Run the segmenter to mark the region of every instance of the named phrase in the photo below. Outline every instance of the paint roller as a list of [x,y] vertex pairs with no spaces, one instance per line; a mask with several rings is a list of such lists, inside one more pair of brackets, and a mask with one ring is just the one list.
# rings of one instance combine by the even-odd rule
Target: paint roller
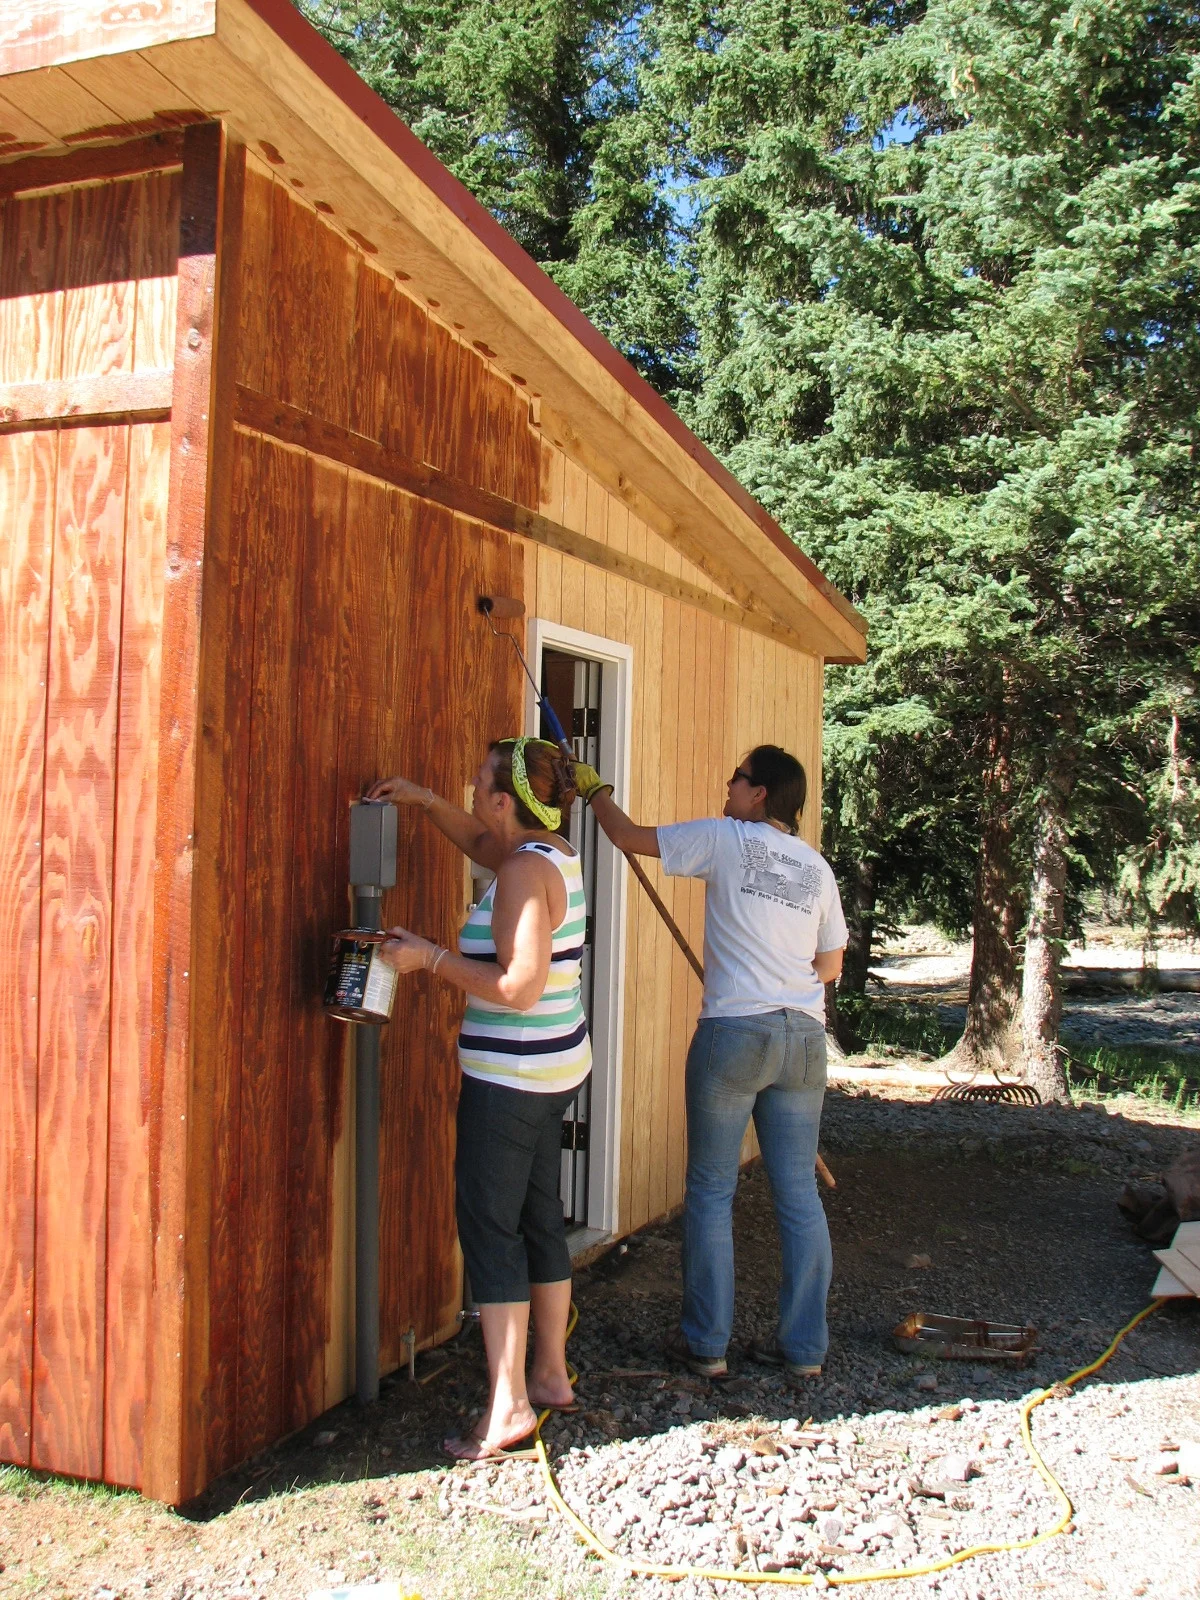
[[[514,635],[497,629],[494,620],[519,620],[526,614],[523,603],[511,597],[482,595],[477,598],[477,610],[485,619],[494,638],[508,639],[532,688],[538,705],[564,755],[573,763],[576,758],[554,709],[542,692]],[[628,852],[621,852],[696,975],[703,984],[705,970],[635,856]],[[816,1159],[818,1173],[829,1188],[837,1187],[834,1178],[819,1154]]]

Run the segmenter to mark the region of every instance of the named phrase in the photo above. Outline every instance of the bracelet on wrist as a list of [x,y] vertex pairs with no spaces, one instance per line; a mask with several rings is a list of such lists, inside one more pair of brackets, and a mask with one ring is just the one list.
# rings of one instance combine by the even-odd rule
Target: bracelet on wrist
[[431,973],[436,975],[440,961],[450,953],[446,947],[438,947],[436,955],[434,956],[429,969]]
[[436,800],[437,796],[431,788],[427,787],[426,792],[429,797],[427,801],[422,802],[422,806],[424,810],[429,811],[432,807]]

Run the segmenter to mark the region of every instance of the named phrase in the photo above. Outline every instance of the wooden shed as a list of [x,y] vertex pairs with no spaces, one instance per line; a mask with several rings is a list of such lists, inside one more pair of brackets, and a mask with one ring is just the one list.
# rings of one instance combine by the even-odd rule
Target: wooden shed
[[[330,933],[347,921],[346,808],[373,778],[398,770],[460,797],[488,738],[536,726],[517,660],[475,613],[481,591],[523,600],[522,639],[546,685],[639,819],[669,819],[719,811],[725,775],[748,744],[770,738],[796,750],[819,781],[823,661],[864,657],[862,620],[612,348],[284,0],[23,0],[0,17],[0,1382],[0,1460],[126,1485],[176,1503],[352,1391],[352,1193],[348,1031],[320,1010]],[[564,1155],[565,1203],[581,1241],[637,1229],[680,1201],[683,1175],[682,1067],[699,988],[645,898],[602,842],[593,856],[595,1082]],[[385,1369],[454,1333],[463,1290],[452,1208],[455,996],[420,976],[384,1036],[382,1342]],[[454,851],[403,812],[398,884],[384,915],[448,942],[473,890]],[[695,943],[703,932],[700,888],[654,877]]]

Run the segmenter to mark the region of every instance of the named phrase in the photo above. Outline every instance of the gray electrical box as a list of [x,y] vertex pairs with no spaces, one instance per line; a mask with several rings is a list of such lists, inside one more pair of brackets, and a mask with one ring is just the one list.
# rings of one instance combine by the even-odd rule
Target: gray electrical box
[[397,871],[397,809],[390,801],[362,801],[350,805],[349,881],[353,886],[369,885],[388,888],[395,886]]

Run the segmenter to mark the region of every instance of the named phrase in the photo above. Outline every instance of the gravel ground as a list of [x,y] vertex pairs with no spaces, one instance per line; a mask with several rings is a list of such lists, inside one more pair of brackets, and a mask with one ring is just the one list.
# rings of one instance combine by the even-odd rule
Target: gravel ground
[[[829,1095],[822,1142],[840,1185],[827,1199],[837,1270],[830,1304],[831,1350],[824,1377],[799,1393],[743,1359],[721,1387],[675,1376],[623,1381],[604,1372],[654,1369],[657,1339],[678,1294],[676,1227],[654,1230],[594,1270],[580,1287],[581,1325],[573,1347],[592,1408],[579,1423],[555,1422],[563,1493],[622,1554],[681,1564],[836,1573],[931,1561],[970,1544],[1027,1538],[1055,1521],[1055,1501],[1030,1467],[1019,1439],[1017,1400],[1085,1365],[1148,1298],[1157,1266],[1112,1204],[1125,1177],[1157,1173],[1198,1131],[1133,1108],[1027,1108],[934,1102],[866,1092]],[[989,1556],[919,1582],[962,1600],[1012,1593],[1200,1595],[1200,1461],[1185,1484],[1173,1446],[1200,1450],[1200,1307],[1192,1302],[1170,1304],[1133,1333],[1109,1366],[1076,1397],[1054,1399],[1036,1411],[1035,1433],[1076,1504],[1073,1533],[1025,1553]],[[1038,1353],[1029,1369],[919,1362],[891,1348],[886,1332],[913,1309],[1032,1324],[1040,1329]],[[752,1168],[738,1192],[739,1340],[770,1327],[777,1268],[766,1175]],[[564,1529],[555,1528],[566,1561],[579,1560]],[[606,1309],[619,1283],[619,1319]],[[597,1447],[596,1429],[615,1437]]]
[[[840,1418],[818,1427],[795,1418],[680,1426],[651,1438],[566,1454],[556,1466],[561,1492],[608,1544],[628,1559],[682,1566],[812,1574],[823,1588],[831,1575],[929,1565],[970,1546],[1030,1539],[1059,1520],[1059,1504],[1031,1468],[1021,1445],[1012,1404],[964,1397],[953,1404]],[[1149,1407],[1137,1383],[1097,1387],[1077,1398],[1048,1401],[1036,1414],[1038,1446],[1076,1505],[1070,1534],[1029,1551],[986,1556],[917,1580],[922,1587],[966,1599],[1038,1592],[1184,1597],[1200,1593],[1200,1490],[1178,1474],[1179,1440],[1196,1425],[1196,1380],[1165,1380]],[[536,1517],[545,1497],[537,1467],[509,1465],[455,1474],[443,1485],[441,1505],[449,1522],[470,1519],[491,1502]],[[697,1579],[679,1583],[641,1579],[645,1595],[697,1595],[724,1591],[730,1586]],[[586,1560],[560,1524],[551,1524],[549,1536],[564,1564],[581,1568]]]
[[[910,1090],[829,1094],[822,1143],[839,1188],[825,1197],[835,1252],[830,1354],[824,1377],[800,1391],[740,1355],[743,1340],[771,1327],[778,1259],[765,1173],[749,1169],[736,1199],[740,1307],[728,1383],[706,1384],[664,1361],[660,1341],[678,1312],[678,1223],[668,1221],[610,1252],[577,1276],[580,1323],[572,1342],[584,1412],[550,1422],[546,1437],[566,1499],[622,1554],[664,1562],[828,1577],[934,1559],[973,1543],[1018,1540],[1054,1524],[1055,1501],[1028,1464],[1019,1440],[1018,1401],[1098,1356],[1116,1330],[1147,1302],[1157,1265],[1113,1204],[1126,1177],[1157,1174],[1200,1127],[1142,1105],[1067,1110],[929,1102]],[[0,1499],[0,1595],[96,1600],[209,1600],[302,1595],[340,1582],[390,1579],[426,1599],[596,1600],[609,1593],[670,1600],[737,1590],[699,1580],[626,1579],[588,1554],[554,1511],[530,1462],[446,1468],[437,1455],[442,1434],[459,1428],[483,1389],[482,1357],[475,1332],[420,1360],[427,1386],[391,1379],[368,1416],[349,1403],[220,1483],[181,1517],[137,1499],[26,1481]],[[951,1600],[1146,1595],[1158,1600],[1200,1599],[1200,1315],[1197,1301],[1170,1303],[1133,1332],[1103,1373],[1034,1413],[1034,1434],[1075,1504],[1073,1531],[1027,1552],[989,1555],[885,1591],[938,1590]],[[1036,1325],[1039,1349],[1025,1370],[948,1362],[924,1364],[892,1347],[889,1329],[916,1309]]]

